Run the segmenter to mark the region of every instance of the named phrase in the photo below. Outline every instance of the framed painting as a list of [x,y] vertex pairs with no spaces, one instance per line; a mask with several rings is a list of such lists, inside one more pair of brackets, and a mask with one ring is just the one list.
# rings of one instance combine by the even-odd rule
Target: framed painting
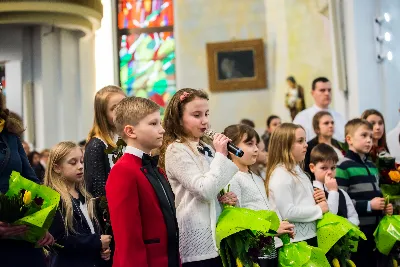
[[208,74],[210,91],[224,91],[247,90],[266,88],[267,83],[266,76],[266,68],[264,48],[264,44],[262,39],[255,39],[253,40],[247,40],[213,43],[208,43],[206,47],[207,49]]

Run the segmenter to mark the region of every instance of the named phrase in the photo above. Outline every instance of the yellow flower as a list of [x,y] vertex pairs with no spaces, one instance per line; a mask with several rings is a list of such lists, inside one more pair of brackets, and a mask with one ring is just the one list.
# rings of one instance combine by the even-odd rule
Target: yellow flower
[[335,267],[340,267],[340,264],[337,258],[334,258],[332,261],[332,266]]
[[23,201],[25,205],[29,205],[32,201],[32,193],[29,191],[25,191],[23,198]]
[[395,182],[400,182],[400,172],[396,170],[391,170],[393,171],[390,171],[388,175],[389,175],[390,179]]
[[236,263],[237,267],[243,267],[243,265],[238,257],[236,260]]

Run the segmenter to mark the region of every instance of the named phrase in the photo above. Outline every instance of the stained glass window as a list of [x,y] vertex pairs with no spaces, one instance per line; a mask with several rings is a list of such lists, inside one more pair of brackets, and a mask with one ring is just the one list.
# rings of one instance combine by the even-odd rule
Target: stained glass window
[[122,88],[126,91],[127,95],[131,95],[149,98],[158,103],[161,107],[165,107],[169,100],[176,91],[175,72],[175,41],[173,31],[173,4],[172,0],[120,0],[118,4],[119,51],[120,65],[120,83]]
[[172,0],[120,0],[118,8],[118,25],[119,29],[145,28],[158,27],[173,26],[174,23],[173,18],[173,5]]

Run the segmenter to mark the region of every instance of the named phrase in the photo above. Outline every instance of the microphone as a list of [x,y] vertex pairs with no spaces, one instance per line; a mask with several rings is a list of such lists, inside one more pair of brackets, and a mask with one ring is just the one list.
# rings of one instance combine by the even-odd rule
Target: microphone
[[[227,148],[229,152],[230,152],[236,156],[238,157],[242,157],[244,154],[244,152],[239,148],[235,145],[230,142],[227,143]],[[216,132],[211,129],[207,129],[204,133],[205,135],[213,140],[216,133]]]

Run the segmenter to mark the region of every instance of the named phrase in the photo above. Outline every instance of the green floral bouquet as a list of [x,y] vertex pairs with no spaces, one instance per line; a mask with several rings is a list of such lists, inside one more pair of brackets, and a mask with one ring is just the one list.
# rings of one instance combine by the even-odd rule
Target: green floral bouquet
[[273,240],[273,236],[275,235],[280,223],[279,219],[275,212],[264,210],[257,211],[239,207],[225,206],[218,220],[216,232],[216,237],[217,245],[224,267],[242,266],[247,267],[257,266],[257,261],[259,256],[275,253],[275,248]]
[[0,221],[9,223],[13,225],[26,225],[29,227],[27,232],[22,236],[18,238],[29,242],[36,243],[43,237],[50,227],[51,225],[60,201],[60,197],[59,193],[46,186],[37,184],[21,176],[20,173],[13,171],[10,177],[9,184],[9,189],[6,194],[0,194]]
[[326,254],[328,259],[331,261],[333,266],[345,266],[349,265],[353,267],[354,263],[350,259],[351,253],[357,251],[359,238],[366,240],[366,237],[363,232],[359,230],[360,229],[345,218],[328,212],[324,214],[323,218],[317,222],[317,229],[318,247]]
[[279,249],[279,256],[278,261],[280,267],[331,267],[324,253],[321,249],[309,245],[304,241],[292,243],[290,242],[290,238],[288,234],[285,234],[280,237],[284,245]]

